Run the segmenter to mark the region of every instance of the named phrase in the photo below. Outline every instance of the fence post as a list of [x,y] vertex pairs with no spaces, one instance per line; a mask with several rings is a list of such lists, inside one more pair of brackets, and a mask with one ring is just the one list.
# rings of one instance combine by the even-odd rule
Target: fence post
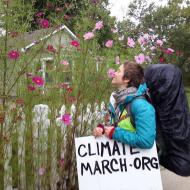
[[18,160],[19,176],[19,190],[25,190],[26,188],[26,179],[25,156],[25,150],[26,130],[25,113],[24,115],[23,111],[21,107],[18,112],[18,116],[22,119],[21,120],[18,125]]
[[[50,182],[51,190],[56,190],[57,188],[57,183],[59,180],[58,170],[57,163],[58,165],[57,156],[57,128],[58,126],[57,125],[52,129],[51,130],[52,134],[52,138],[50,147],[51,153],[51,163],[50,168],[51,166],[50,173],[50,177],[51,181]],[[56,124],[57,124],[57,120],[56,119]],[[57,115],[57,111],[56,109],[56,113]]]
[[3,125],[3,133],[4,139],[7,139],[4,142],[4,190],[12,190],[12,168],[10,164],[12,156],[12,147],[11,130],[11,123],[10,114],[10,110],[6,113],[5,117],[5,121]]
[[47,161],[48,135],[48,129],[50,125],[50,120],[48,119],[49,107],[46,105],[40,104],[35,106],[33,110],[34,114],[33,125],[33,154],[34,161],[33,159],[34,165],[34,172],[35,180],[34,189],[39,189],[39,190],[43,189],[47,189],[45,182],[45,175],[48,168],[47,167]]

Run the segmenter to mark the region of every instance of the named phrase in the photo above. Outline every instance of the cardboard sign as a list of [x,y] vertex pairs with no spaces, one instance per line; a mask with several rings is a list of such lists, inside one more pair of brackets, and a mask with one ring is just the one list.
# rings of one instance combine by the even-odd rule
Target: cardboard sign
[[92,136],[88,137],[84,137],[76,138],[75,141],[77,164],[78,177],[79,185],[79,190],[163,190],[162,187],[160,172],[157,154],[155,143],[152,149],[144,150],[142,149],[132,148],[128,146],[109,139],[105,137],[95,138]]

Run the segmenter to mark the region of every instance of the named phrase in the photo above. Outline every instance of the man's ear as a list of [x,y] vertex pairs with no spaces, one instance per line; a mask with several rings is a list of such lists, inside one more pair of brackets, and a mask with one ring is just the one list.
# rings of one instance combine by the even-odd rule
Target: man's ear
[[128,79],[124,79],[123,82],[127,84],[131,81]]

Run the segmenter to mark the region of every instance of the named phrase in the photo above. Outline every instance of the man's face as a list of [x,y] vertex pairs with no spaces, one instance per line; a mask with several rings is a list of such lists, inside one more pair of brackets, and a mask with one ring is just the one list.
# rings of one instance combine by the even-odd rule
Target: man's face
[[129,81],[130,80],[124,79],[123,80],[124,72],[124,66],[123,63],[115,73],[115,75],[113,79],[112,80],[112,84],[118,87],[127,87],[127,85]]

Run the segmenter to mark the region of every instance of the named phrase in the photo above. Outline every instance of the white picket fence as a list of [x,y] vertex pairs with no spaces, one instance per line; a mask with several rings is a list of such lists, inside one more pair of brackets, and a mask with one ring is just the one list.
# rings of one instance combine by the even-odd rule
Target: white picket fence
[[[60,177],[58,170],[58,161],[56,156],[57,152],[57,144],[58,128],[61,128],[61,136],[64,137],[63,141],[63,145],[59,151],[61,153],[60,157],[64,157],[64,154],[66,149],[64,141],[67,141],[65,134],[65,131],[68,126],[66,126],[60,120],[55,118],[55,122],[57,127],[54,128],[52,136],[51,146],[49,151],[51,155],[48,154],[48,130],[51,126],[51,121],[49,117],[51,110],[47,105],[40,104],[35,106],[33,110],[34,116],[32,122],[32,130],[33,136],[32,145],[33,149],[32,150],[33,160],[34,182],[33,187],[27,187],[27,179],[25,162],[25,158],[26,152],[25,153],[26,135],[26,117],[22,111],[21,107],[18,114],[21,118],[19,125],[17,129],[17,133],[18,151],[16,155],[12,153],[12,141],[11,135],[15,132],[10,130],[10,121],[9,114],[7,114],[3,128],[3,132],[5,137],[9,138],[9,141],[5,142],[4,145],[4,190],[9,190],[16,189],[21,190],[32,189],[39,190],[48,189],[44,185],[44,179],[39,174],[39,167],[46,167],[47,159],[51,157],[50,170],[50,178],[51,190],[56,190],[57,182],[59,181]],[[77,117],[79,122],[81,126],[77,126],[77,134],[81,130],[82,123],[86,123],[89,127],[85,134],[91,134],[93,127],[103,120],[105,112],[105,104],[103,101],[100,106],[96,104],[92,107],[89,103],[84,112],[81,105],[81,113]],[[13,188],[13,174],[11,165],[11,161],[13,157],[18,157],[18,186]],[[73,118],[75,115],[76,109],[75,105],[70,106],[70,113]],[[57,116],[64,115],[66,111],[65,105],[63,105],[57,115]],[[72,122],[70,127],[74,127]]]

